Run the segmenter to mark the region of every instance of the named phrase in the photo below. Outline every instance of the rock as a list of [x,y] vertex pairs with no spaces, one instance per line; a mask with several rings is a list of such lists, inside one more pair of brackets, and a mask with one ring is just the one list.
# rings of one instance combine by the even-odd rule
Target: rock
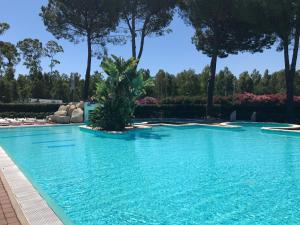
[[72,104],[74,105],[70,105],[68,111],[67,110],[67,115],[71,117],[73,112],[76,108],[76,105]]
[[84,103],[85,102],[81,101],[75,105],[77,106],[75,107],[82,109],[84,109]]
[[56,112],[55,111],[54,116],[67,116],[67,111],[66,111],[61,110]]
[[51,121],[55,123],[64,124],[69,124],[70,122],[70,116],[58,116],[54,115],[50,117]]
[[74,110],[71,117],[71,123],[83,123],[84,120],[83,119],[84,112],[83,111],[81,108],[78,108]]
[[68,105],[64,106],[66,105],[61,105],[58,110],[59,111],[66,111],[70,108],[69,107]]

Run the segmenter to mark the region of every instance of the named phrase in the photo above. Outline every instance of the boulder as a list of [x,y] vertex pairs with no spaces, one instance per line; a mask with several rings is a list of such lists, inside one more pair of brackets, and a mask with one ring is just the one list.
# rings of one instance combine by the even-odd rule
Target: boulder
[[60,110],[62,111],[58,111],[54,113],[54,116],[67,116],[67,111]]
[[85,102],[81,101],[75,105],[77,106],[75,107],[82,109],[84,109],[84,103]]
[[70,122],[70,116],[62,116],[52,115],[51,117],[50,115],[50,120],[55,123],[64,124],[69,124]]
[[61,105],[58,110],[59,111],[68,111],[68,110],[70,106],[68,105]]
[[71,106],[70,104],[68,111],[67,110],[67,115],[71,117],[73,112],[76,108],[76,105],[72,104]]
[[84,119],[84,115],[83,117],[84,113],[83,110],[80,108],[75,109],[72,113],[71,119],[71,123],[83,123]]

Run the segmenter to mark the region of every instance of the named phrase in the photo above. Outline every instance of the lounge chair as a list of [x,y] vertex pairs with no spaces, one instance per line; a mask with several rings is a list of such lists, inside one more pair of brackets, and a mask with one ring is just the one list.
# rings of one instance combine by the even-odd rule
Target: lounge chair
[[21,122],[25,125],[35,125],[37,121],[35,118],[27,118]]
[[12,126],[18,126],[22,125],[22,122],[17,119],[6,119],[10,124]]
[[9,126],[10,124],[10,122],[5,119],[0,119],[0,126]]

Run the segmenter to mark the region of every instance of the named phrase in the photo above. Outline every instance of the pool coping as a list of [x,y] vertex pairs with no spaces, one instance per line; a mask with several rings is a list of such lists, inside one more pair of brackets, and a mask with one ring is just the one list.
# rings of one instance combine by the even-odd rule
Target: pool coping
[[213,128],[235,129],[240,129],[241,127],[242,126],[233,125],[222,123],[211,124],[199,123],[188,123],[178,124],[160,123],[153,124],[145,122],[143,123],[135,123],[133,128],[127,129],[127,130],[122,132],[106,131],[95,128],[91,128],[93,127],[87,125],[83,125],[79,126],[80,129],[98,132],[104,132],[108,134],[121,134],[134,129],[148,129],[153,127],[162,126],[176,127],[193,126],[197,126]]
[[10,199],[14,209],[21,224],[26,225],[39,225],[43,224],[52,225],[62,225],[64,224],[50,207],[45,200],[34,187],[31,183],[26,177],[1,146],[0,147],[0,177],[2,181]]
[[70,124],[49,124],[33,125],[26,125],[10,126],[0,126],[0,131],[1,129],[5,129],[22,128],[34,128],[45,127],[49,127],[66,126],[77,126],[84,125],[84,123],[72,123]]
[[[279,126],[283,124],[282,123],[270,122],[253,122],[242,121],[238,122],[228,122],[222,123],[228,125],[237,123],[241,124],[246,123],[260,124],[264,124],[266,125],[265,127],[261,127],[261,130],[264,131],[272,133],[276,133],[281,132],[279,133],[284,133],[288,134],[289,133],[296,134],[300,134],[300,125],[296,124],[291,124],[287,123],[285,124],[290,126],[289,127],[285,127]],[[278,126],[274,127],[270,127],[266,126],[270,123],[274,124],[278,124]]]

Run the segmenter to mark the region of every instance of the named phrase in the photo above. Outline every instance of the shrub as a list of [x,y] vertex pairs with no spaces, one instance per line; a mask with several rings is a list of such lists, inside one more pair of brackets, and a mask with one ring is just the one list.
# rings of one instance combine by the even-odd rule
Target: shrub
[[120,131],[124,130],[126,126],[130,124],[134,114],[137,99],[143,94],[149,80],[144,81],[142,72],[136,70],[137,65],[137,61],[133,59],[126,61],[124,59],[113,56],[112,59],[108,58],[102,62],[102,67],[108,77],[107,77],[106,81],[98,83],[97,90],[97,96],[98,106],[91,115],[91,125],[94,127],[99,127],[105,130],[112,131]]
[[277,105],[281,105],[285,104],[286,100],[286,96],[282,94],[264,95],[256,95],[249,93],[246,93],[242,94],[238,94],[234,96],[234,104],[239,105],[273,105],[273,106]]
[[54,113],[46,112],[0,112],[0,118],[32,118],[43,119],[52,114]]
[[[204,118],[206,114],[206,107],[205,105],[193,104],[185,104],[187,105],[181,104],[172,104],[174,105],[169,104],[165,104],[163,105],[140,105],[136,108],[135,115],[136,118],[200,118]],[[215,106],[214,109],[214,116],[217,117],[220,115],[220,106]]]
[[[285,105],[244,105],[214,105],[213,110],[213,117],[218,118],[225,120],[229,120],[231,113],[236,110],[237,112],[237,120],[250,120],[252,113],[255,112],[257,113],[257,121],[266,122],[286,122],[286,109]],[[136,109],[135,113],[135,117],[139,119],[156,118],[172,118],[201,119],[205,118],[206,112],[206,105],[191,104],[169,105],[171,104],[161,105],[157,105],[139,105]],[[296,116],[296,121],[300,121],[300,104],[295,108]]]
[[160,103],[163,104],[172,104],[170,105],[179,104],[205,104],[206,102],[206,98],[201,96],[196,96],[192,97],[186,96],[177,96],[175,97],[169,97],[162,99]]
[[0,104],[0,112],[37,112],[35,113],[44,112],[56,112],[60,105],[58,104],[23,104],[19,103],[15,104],[16,103],[12,103],[8,104]]

